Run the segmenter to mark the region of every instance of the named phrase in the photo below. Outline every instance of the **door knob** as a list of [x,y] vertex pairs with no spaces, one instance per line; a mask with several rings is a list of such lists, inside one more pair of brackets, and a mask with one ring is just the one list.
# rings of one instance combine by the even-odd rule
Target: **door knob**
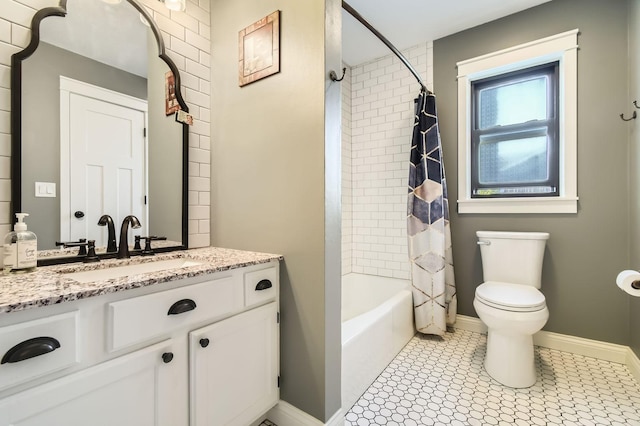
[[83,218],[85,216],[84,212],[80,211],[76,211],[74,214],[75,217],[79,219]]

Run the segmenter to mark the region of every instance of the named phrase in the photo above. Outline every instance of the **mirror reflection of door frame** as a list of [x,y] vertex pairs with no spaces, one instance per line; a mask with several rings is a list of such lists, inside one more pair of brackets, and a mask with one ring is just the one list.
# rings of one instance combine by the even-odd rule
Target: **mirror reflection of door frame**
[[[70,173],[71,169],[70,155],[71,147],[71,117],[70,98],[73,93],[86,97],[140,111],[144,114],[144,128],[148,128],[148,106],[147,101],[87,83],[66,77],[60,75],[60,212],[61,216],[60,231],[60,241],[71,241],[71,225],[70,220],[72,211],[70,191],[71,185]],[[142,187],[143,194],[146,198],[148,191],[148,140],[145,133],[143,144],[143,173],[144,177]],[[143,205],[143,212],[140,218],[146,229],[149,223],[148,200]],[[113,219],[117,221],[117,217],[112,213]]]

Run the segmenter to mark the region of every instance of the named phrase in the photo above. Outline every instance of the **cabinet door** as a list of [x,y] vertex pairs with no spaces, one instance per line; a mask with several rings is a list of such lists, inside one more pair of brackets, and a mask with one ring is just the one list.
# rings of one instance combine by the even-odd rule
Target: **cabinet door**
[[278,337],[277,308],[274,302],[197,330],[190,333],[190,380],[191,426],[214,426],[231,425],[246,426],[277,403],[279,398],[278,379],[279,360],[278,355]]
[[[174,360],[167,362],[168,356],[163,359],[163,354],[173,352],[171,341],[166,341],[34,388],[12,396],[0,401],[0,426],[112,426],[116,425],[129,426],[167,426],[186,425],[187,413],[172,413],[172,400],[175,389],[174,380],[181,375],[185,377],[184,362],[181,370],[179,363]],[[176,414],[182,414],[182,419],[178,418]]]

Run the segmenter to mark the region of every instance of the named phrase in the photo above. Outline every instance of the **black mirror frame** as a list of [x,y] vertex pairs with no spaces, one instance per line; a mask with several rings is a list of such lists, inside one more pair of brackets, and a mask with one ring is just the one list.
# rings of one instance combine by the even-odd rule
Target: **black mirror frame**
[[[59,7],[47,7],[36,12],[31,21],[31,40],[26,48],[12,55],[10,76],[11,88],[11,213],[11,224],[16,213],[21,212],[22,158],[22,62],[35,52],[40,42],[40,24],[45,18],[53,16],[65,17],[67,13],[67,0],[59,0]],[[182,127],[183,158],[182,175],[182,245],[178,246],[153,249],[157,252],[164,252],[188,249],[188,182],[189,146],[188,142],[189,134],[189,126],[185,123],[180,123]],[[174,62],[166,55],[164,43],[160,29],[144,7],[135,0],[125,0],[130,4],[147,20],[156,40],[158,47],[158,57],[164,61],[173,73],[175,81],[175,95],[181,110],[188,113],[189,109],[183,98],[181,91],[181,80],[179,71]],[[83,260],[79,256],[38,259],[38,266],[77,262]],[[110,255],[100,255],[100,257],[113,257]]]

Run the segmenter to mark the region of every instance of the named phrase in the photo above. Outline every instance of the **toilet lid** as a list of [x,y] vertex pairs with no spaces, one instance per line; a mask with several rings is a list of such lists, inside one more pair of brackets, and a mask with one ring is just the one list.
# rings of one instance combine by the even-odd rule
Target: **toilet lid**
[[544,308],[546,304],[544,295],[537,289],[532,286],[499,282],[493,282],[489,281],[484,283],[477,287],[476,292],[476,297],[484,304],[500,309],[512,311],[536,311]]

